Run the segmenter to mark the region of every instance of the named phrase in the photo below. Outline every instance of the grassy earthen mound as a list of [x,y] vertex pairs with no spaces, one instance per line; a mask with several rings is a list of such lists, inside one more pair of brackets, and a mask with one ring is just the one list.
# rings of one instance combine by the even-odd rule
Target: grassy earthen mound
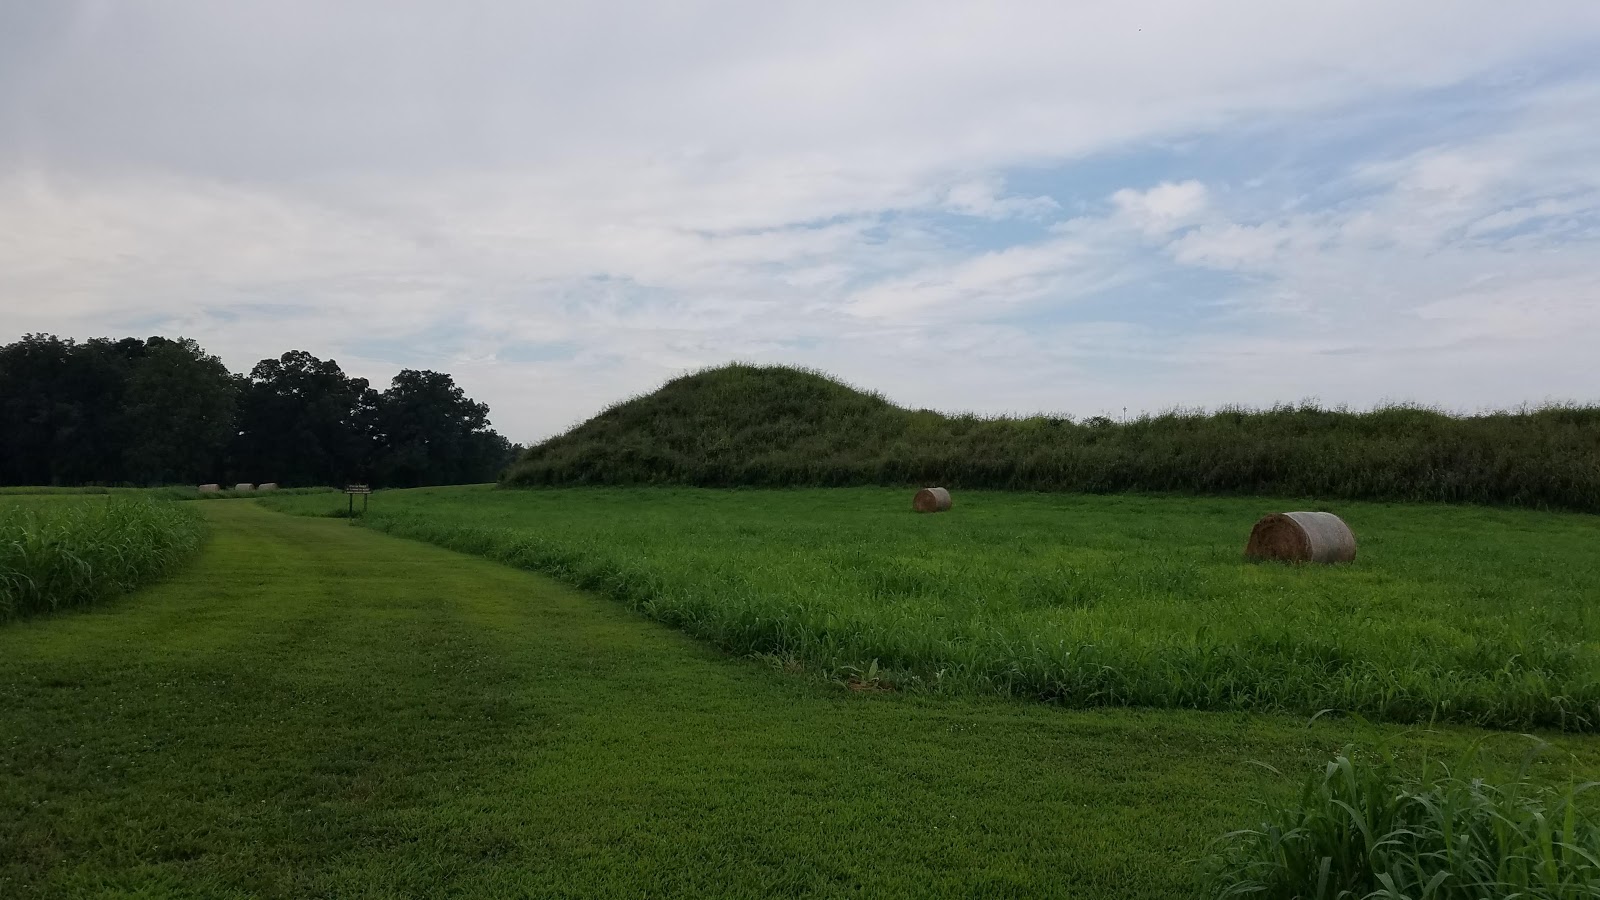
[[611,407],[568,432],[532,447],[501,477],[504,485],[671,484],[726,487],[747,486],[941,485],[947,488],[1091,492],[1141,491],[1496,504],[1600,512],[1600,407],[1564,406],[1461,417],[1409,405],[1359,412],[1286,405],[1264,410],[1173,411],[1117,422],[1102,416],[987,417],[909,409],[811,370],[739,364],[710,369],[669,381],[659,389]]

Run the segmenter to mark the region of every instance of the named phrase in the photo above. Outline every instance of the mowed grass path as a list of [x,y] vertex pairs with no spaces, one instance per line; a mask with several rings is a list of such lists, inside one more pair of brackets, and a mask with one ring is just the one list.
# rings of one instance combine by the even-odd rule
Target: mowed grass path
[[[1078,712],[1012,701],[860,693],[720,653],[610,602],[524,572],[333,521],[281,516],[245,501],[205,504],[215,534],[197,563],[169,582],[86,612],[37,618],[0,628],[0,897],[1027,897],[1194,897],[1198,858],[1215,835],[1252,821],[1248,797],[1293,792],[1300,776],[1346,740],[1395,739],[1413,756],[1427,746],[1448,755],[1481,735],[1458,729],[1423,736],[1344,723],[1235,715],[1121,710]],[[1595,771],[1600,757],[1593,739],[1563,738],[1551,764],[1561,772]],[[1248,761],[1266,761],[1295,774],[1278,779]],[[1493,739],[1515,756],[1523,742],[1504,735]]]

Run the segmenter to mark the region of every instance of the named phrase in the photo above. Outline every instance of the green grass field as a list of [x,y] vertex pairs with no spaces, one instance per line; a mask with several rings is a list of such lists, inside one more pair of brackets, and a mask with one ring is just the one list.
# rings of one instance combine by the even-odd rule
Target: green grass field
[[[165,582],[103,606],[0,626],[0,896],[216,898],[577,897],[957,897],[1190,898],[1205,893],[1200,859],[1218,835],[1259,821],[1251,797],[1285,798],[1339,746],[1388,742],[1409,766],[1487,740],[1493,765],[1513,766],[1527,739],[1449,726],[1430,731],[1281,715],[1114,709],[1078,711],[997,697],[862,691],[722,652],[609,601],[536,575],[332,520],[279,516],[249,502],[200,504],[213,533],[197,561]],[[1537,768],[1552,783],[1600,768],[1600,738],[1549,735],[1555,746]],[[674,495],[675,517],[652,516],[638,494],[617,493],[591,515],[679,522],[680,538],[695,531],[696,494]],[[492,517],[531,503],[559,523],[559,494],[477,495]],[[378,495],[375,507],[415,502],[445,511],[463,492]],[[783,499],[755,493],[733,496],[759,522]],[[866,494],[840,495],[834,517],[852,518]],[[828,512],[818,495],[794,494],[788,500]],[[726,508],[728,498],[705,496],[697,511]],[[960,529],[956,516],[911,527]],[[787,525],[799,541],[812,526]]]
[[[910,491],[872,488],[779,491],[597,488],[519,491],[477,487],[382,493],[373,500],[372,527],[535,569],[611,596],[735,654],[762,654],[840,678],[876,680],[904,689],[997,692],[1082,706],[1108,705],[1284,711],[1305,715],[1332,709],[1395,722],[1455,721],[1504,728],[1600,729],[1600,619],[1592,609],[1600,588],[1600,519],[1588,515],[1432,505],[1338,504],[1361,542],[1356,564],[1329,568],[1246,563],[1241,551],[1252,523],[1266,512],[1317,506],[1304,501],[961,492],[950,513],[922,517],[909,511]],[[332,509],[328,497],[267,500],[276,508],[311,513]]]

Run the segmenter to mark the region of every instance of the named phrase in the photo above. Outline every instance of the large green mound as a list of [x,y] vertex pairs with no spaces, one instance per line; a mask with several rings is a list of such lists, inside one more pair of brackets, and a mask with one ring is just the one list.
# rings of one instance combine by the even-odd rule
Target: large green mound
[[710,486],[791,486],[944,484],[950,487],[1104,492],[1129,490],[1292,495],[1317,497],[1486,503],[1600,511],[1600,408],[1565,405],[1463,417],[1409,405],[1357,412],[1306,405],[1207,413],[1176,411],[1120,423],[1097,417],[1077,421],[1059,417],[996,418],[908,410],[816,372],[794,368],[730,365],[676,378],[654,392],[614,406],[570,431],[529,449],[502,479],[511,486],[664,483]]
[[[882,445],[906,433],[912,416],[880,396],[863,392],[816,372],[788,367],[762,367],[736,364],[699,372],[670,381],[657,391],[616,405],[571,431],[531,448],[507,476],[509,482],[526,484],[677,482],[707,485],[862,483],[859,461],[888,449]],[[827,473],[852,472],[842,480]]]

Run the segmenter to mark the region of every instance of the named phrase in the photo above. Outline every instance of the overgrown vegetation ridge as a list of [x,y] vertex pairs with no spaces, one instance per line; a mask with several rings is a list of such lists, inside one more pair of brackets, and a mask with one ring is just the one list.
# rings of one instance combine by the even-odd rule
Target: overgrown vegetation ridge
[[959,488],[1102,492],[1133,491],[1292,495],[1331,498],[1476,503],[1600,512],[1600,407],[1569,405],[1461,417],[1414,406],[1390,406],[1367,412],[1325,409],[1310,404],[1257,411],[1170,412],[1119,423],[1100,417],[1077,420],[1062,417],[994,418],[905,409],[815,372],[793,368],[731,365],[677,378],[655,392],[617,405],[562,435],[532,447],[502,480],[511,486],[668,483],[705,486],[821,486],[939,484]]

